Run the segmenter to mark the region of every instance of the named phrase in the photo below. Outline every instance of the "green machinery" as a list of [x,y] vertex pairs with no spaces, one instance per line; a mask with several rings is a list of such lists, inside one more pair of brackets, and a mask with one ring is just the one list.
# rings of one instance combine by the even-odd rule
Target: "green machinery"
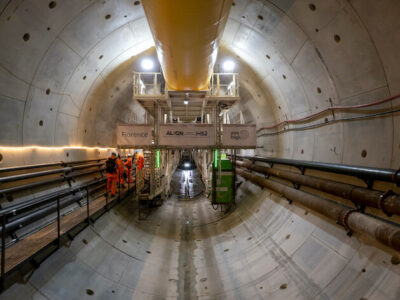
[[217,204],[234,204],[235,200],[235,170],[233,165],[231,161],[226,158],[226,154],[222,153],[218,150],[214,150],[214,160],[212,166],[212,179],[211,202],[213,205]]

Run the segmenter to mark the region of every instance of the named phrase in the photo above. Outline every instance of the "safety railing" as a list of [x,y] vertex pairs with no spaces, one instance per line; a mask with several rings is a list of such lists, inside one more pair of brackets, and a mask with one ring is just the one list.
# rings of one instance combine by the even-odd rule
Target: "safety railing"
[[210,79],[208,97],[230,97],[235,98],[239,97],[239,82],[238,73],[213,73]]
[[[395,215],[400,215],[400,197],[391,190],[382,191],[373,189],[374,180],[399,184],[399,170],[374,168],[318,162],[251,156],[237,155],[237,158],[244,160],[236,163],[238,175],[258,185],[269,189],[288,199],[289,203],[296,202],[334,220],[338,224],[343,226],[349,235],[355,232],[366,234],[377,241],[396,250],[400,250],[400,224],[388,220],[377,215],[364,212],[367,207],[380,210],[388,217]],[[307,169],[358,177],[366,182],[367,187],[355,185],[346,182],[336,181],[315,176],[305,175]],[[284,165],[298,168],[301,173],[274,167],[277,165]],[[327,195],[346,199],[342,202],[337,202],[334,197],[330,201],[326,200]],[[316,193],[300,190],[302,186],[313,189]],[[320,192],[326,193],[323,198],[318,194]],[[345,200],[349,200],[353,205],[347,205]],[[294,186],[283,183],[282,180],[290,183]],[[267,165],[257,164],[257,162],[267,163]],[[274,181],[271,177],[279,179]],[[254,173],[263,174],[261,176]]]
[[165,81],[161,72],[134,72],[133,77],[133,93],[134,97],[137,96],[144,96],[153,97],[158,96],[165,95]]
[[[1,240],[1,284],[4,288],[5,274],[20,263],[12,262],[6,266],[7,261],[6,254],[6,248],[18,243],[18,239],[12,237],[13,232],[29,225],[45,217],[56,213],[56,217],[41,227],[45,227],[55,222],[57,223],[57,236],[58,246],[60,246],[61,236],[61,210],[76,203],[76,210],[83,209],[86,211],[86,222],[90,225],[91,207],[90,203],[98,198],[90,200],[90,195],[99,190],[104,188],[107,179],[104,173],[104,158],[100,159],[69,162],[52,163],[13,167],[0,169],[0,174],[4,174],[16,172],[27,171],[27,173],[0,177],[0,185],[8,184],[16,184],[9,187],[0,189],[0,197],[13,201],[12,195],[17,192],[22,192],[36,188],[64,182],[68,183],[68,187],[59,189],[58,191],[52,192],[15,204],[9,206],[0,210],[1,228],[0,226]],[[79,184],[73,185],[76,178],[90,176],[90,179]],[[110,201],[108,194],[106,194],[105,201],[105,209],[108,210]],[[45,168],[52,168],[55,167],[62,167],[59,168],[34,172],[29,171]],[[118,198],[114,198],[113,200],[121,198],[121,189],[119,189]],[[7,236],[13,239],[7,244]],[[42,229],[39,225],[39,228],[35,228],[31,232]],[[52,175],[56,177],[48,179],[46,178]],[[128,192],[132,190],[128,183]],[[92,176],[97,173],[99,175],[94,178]],[[35,181],[25,183],[25,180]]]
[[360,178],[368,182],[368,186],[375,180],[397,183],[395,184],[400,185],[400,170],[389,169],[368,167],[350,165],[330,163],[298,160],[280,158],[276,158],[255,156],[237,155],[237,158],[248,159],[254,161],[258,161],[268,163],[273,165],[278,164],[297,167],[301,170],[310,169],[335,173],[353,176]]

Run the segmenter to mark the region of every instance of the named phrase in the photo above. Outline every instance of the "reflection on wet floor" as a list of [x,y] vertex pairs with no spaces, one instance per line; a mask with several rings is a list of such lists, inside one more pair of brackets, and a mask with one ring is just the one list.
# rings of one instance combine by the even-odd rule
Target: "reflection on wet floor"
[[201,176],[198,170],[196,169],[189,170],[185,170],[177,169],[175,173],[172,175],[171,186],[171,190],[174,195],[177,195],[180,200],[190,199],[194,198],[199,195],[204,191],[204,184],[202,180],[201,181]]

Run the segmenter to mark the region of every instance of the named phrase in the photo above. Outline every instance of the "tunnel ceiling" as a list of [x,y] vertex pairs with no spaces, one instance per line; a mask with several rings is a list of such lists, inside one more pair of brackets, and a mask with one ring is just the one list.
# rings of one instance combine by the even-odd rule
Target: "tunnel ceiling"
[[[14,1],[1,1],[0,30],[0,120],[3,129],[0,133],[0,144],[4,146],[43,145],[76,145],[109,146],[114,144],[113,131],[116,122],[143,121],[143,111],[131,101],[132,66],[143,55],[154,55],[154,42],[140,1]],[[241,107],[231,110],[232,118],[236,118],[239,111],[243,111],[247,122],[254,122],[260,127],[286,119],[302,117],[333,105],[346,105],[371,102],[400,92],[400,73],[395,59],[399,48],[398,32],[400,22],[397,15],[400,5],[397,1],[335,1],[289,1],[234,1],[222,40],[221,60],[225,52],[239,62],[238,72],[252,76],[241,76],[244,97]],[[386,167],[397,167],[400,162],[400,132],[399,115],[349,123],[339,123],[312,130],[259,138],[260,154],[324,161],[350,163]],[[390,103],[381,106],[390,108]]]

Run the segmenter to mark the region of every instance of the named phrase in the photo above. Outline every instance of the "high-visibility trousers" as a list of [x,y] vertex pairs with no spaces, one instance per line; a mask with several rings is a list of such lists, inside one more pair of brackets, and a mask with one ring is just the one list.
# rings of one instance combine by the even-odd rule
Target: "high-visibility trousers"
[[132,183],[132,179],[131,174],[132,176],[131,172],[132,174],[132,168],[127,168],[127,178],[129,183]]
[[124,179],[123,175],[124,171],[124,167],[120,168],[119,167],[117,172],[119,177],[119,182],[120,184],[124,184]]
[[107,173],[107,183],[106,192],[109,193],[111,192],[111,194],[113,197],[116,193],[117,176],[118,176],[117,173]]

